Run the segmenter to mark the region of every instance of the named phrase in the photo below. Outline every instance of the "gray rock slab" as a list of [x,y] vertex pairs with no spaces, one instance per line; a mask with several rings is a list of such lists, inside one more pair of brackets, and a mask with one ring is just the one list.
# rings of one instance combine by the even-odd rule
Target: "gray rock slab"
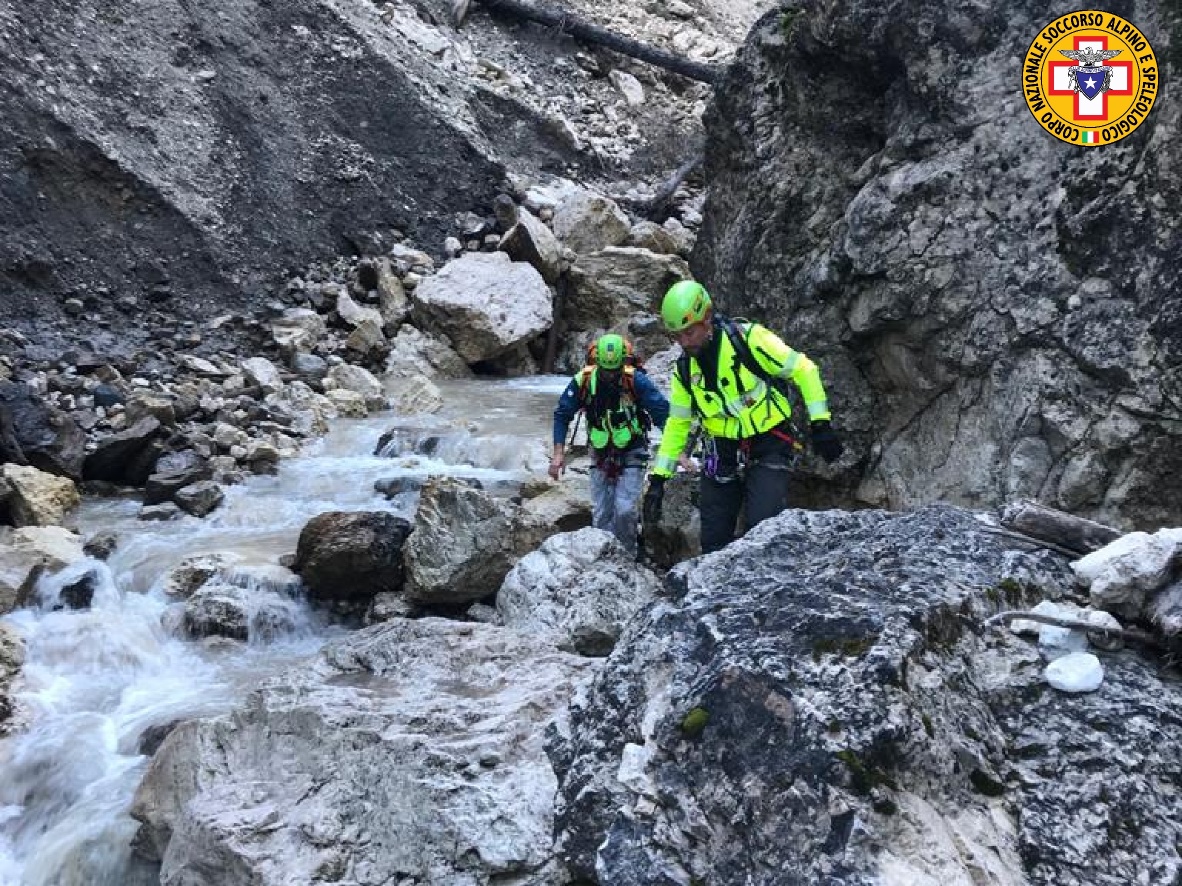
[[161,882],[229,886],[266,886],[347,880],[361,886],[409,881],[487,886],[494,882],[544,885],[551,847],[555,777],[542,746],[545,729],[562,711],[577,683],[590,673],[588,660],[540,648],[518,633],[490,626],[425,619],[414,621],[395,619],[335,643],[314,659],[265,684],[230,716],[183,724],[170,734],[152,761],[131,811],[143,824],[138,841],[140,855],[161,860]]

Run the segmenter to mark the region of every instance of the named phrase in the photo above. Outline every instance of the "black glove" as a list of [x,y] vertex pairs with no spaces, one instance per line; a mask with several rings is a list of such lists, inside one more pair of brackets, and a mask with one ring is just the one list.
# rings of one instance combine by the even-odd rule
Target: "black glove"
[[649,475],[649,487],[643,498],[642,507],[642,516],[644,524],[657,524],[661,518],[664,489],[666,478],[658,475]]
[[811,422],[811,440],[814,451],[830,464],[835,461],[844,453],[844,448],[837,435],[831,426],[829,420],[819,420]]

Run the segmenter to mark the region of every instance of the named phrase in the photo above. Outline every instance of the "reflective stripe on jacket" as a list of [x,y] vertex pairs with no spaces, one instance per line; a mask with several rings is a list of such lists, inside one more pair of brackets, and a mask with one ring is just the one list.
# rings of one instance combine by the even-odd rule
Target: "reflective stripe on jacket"
[[[675,370],[671,379],[670,416],[665,425],[653,473],[670,477],[675,471],[678,458],[686,444],[696,414],[704,433],[717,437],[740,439],[756,436],[785,421],[791,413],[791,405],[785,396],[742,365],[729,338],[720,326],[715,326],[715,340],[706,347],[717,347],[717,391],[705,387],[703,374],[696,358],[689,359],[691,394]],[[790,380],[800,391],[810,421],[831,418],[818,367],[806,355],[791,348],[770,330],[760,324],[737,324],[757,362],[772,376]]]

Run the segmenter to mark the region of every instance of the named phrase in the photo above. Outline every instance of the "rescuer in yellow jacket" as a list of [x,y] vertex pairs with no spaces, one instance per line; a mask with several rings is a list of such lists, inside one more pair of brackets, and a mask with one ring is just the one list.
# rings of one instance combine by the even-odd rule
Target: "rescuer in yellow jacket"
[[683,349],[671,382],[670,411],[643,504],[645,523],[659,521],[665,481],[675,470],[696,419],[704,435],[703,466],[699,500],[702,552],[718,550],[733,540],[741,510],[749,527],[785,509],[789,471],[802,445],[793,437],[786,383],[791,381],[799,391],[808,414],[813,449],[829,463],[840,457],[844,448],[831,427],[828,400],[816,364],[760,324],[740,324],[714,312],[708,291],[695,281],[681,281],[670,288],[663,299],[661,313],[664,324]]

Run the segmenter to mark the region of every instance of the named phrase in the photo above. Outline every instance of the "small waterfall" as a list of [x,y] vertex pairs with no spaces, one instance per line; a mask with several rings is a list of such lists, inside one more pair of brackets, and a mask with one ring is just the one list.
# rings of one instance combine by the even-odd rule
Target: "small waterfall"
[[[38,585],[39,606],[19,611],[9,618],[26,640],[27,658],[18,699],[31,718],[30,729],[0,745],[0,807],[8,810],[7,822],[0,830],[0,874],[25,866],[19,877],[2,882],[25,885],[119,883],[126,870],[127,850],[137,825],[125,813],[147,758],[139,753],[139,740],[148,727],[224,711],[233,697],[229,682],[197,646],[172,638],[162,629],[160,617],[166,603],[159,596],[119,590],[109,565],[88,559]],[[62,589],[85,575],[93,576],[94,593],[89,610],[64,608],[60,602]]]
[[[27,656],[16,695],[30,728],[0,743],[0,886],[147,886],[154,872],[137,869],[130,852],[137,824],[127,813],[151,752],[175,722],[227,713],[262,679],[316,652],[333,631],[301,601],[291,575],[277,565],[280,556],[294,551],[300,530],[311,517],[328,510],[390,510],[412,519],[417,494],[388,498],[374,490],[377,481],[443,474],[474,478],[493,486],[519,481],[529,471],[545,470],[549,452],[550,412],[566,379],[551,377],[496,382],[473,380],[443,384],[448,406],[430,421],[386,415],[337,422],[330,435],[309,445],[301,456],[282,463],[276,476],[258,476],[227,490],[224,505],[204,520],[188,517],[165,523],[138,522],[139,502],[118,499],[85,503],[76,515],[77,529],[85,538],[100,529],[114,529],[121,542],[107,562],[85,558],[38,584],[36,604],[4,617],[25,639]],[[183,606],[165,592],[165,577],[186,557],[221,553],[227,562],[215,579],[244,603],[250,619],[250,643],[219,639],[183,640]],[[437,440],[431,452],[416,452],[432,434]],[[390,443],[377,455],[377,441],[390,429]]]

